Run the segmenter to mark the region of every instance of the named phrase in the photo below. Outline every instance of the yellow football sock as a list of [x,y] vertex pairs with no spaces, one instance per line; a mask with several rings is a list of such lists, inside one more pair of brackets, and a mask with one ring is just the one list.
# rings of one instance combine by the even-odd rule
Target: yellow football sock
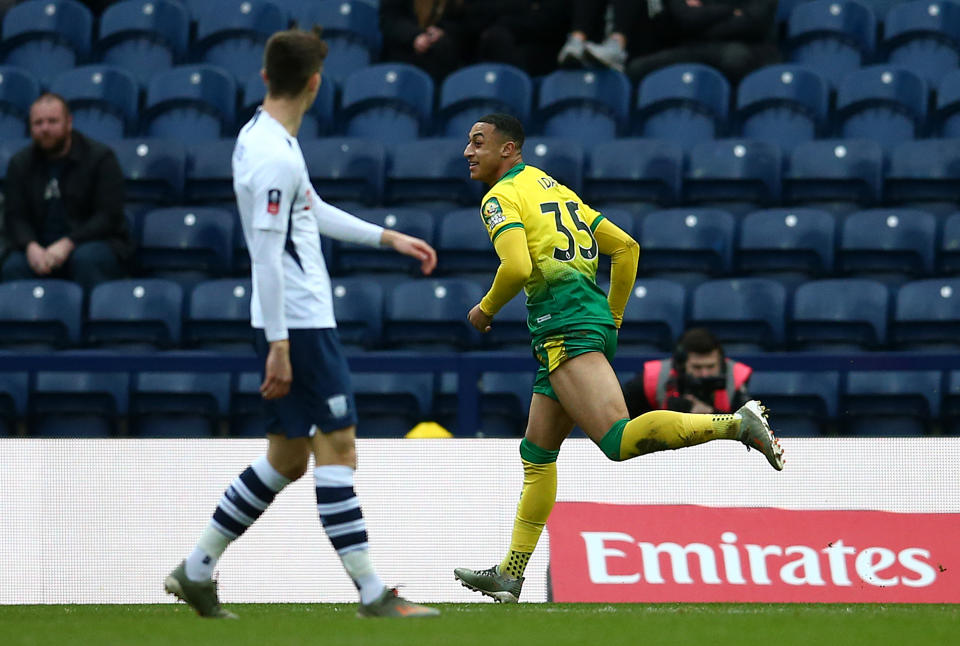
[[[732,414],[692,414],[661,410],[646,413],[632,420],[622,420],[615,425],[604,439],[600,446],[611,459],[624,460],[654,452],[691,446],[717,439],[736,439],[740,429],[740,418]],[[620,440],[616,442],[617,427],[622,423]]]
[[[524,439],[521,448],[522,460],[524,471],[524,482],[521,496],[518,504],[509,552],[500,564],[499,569],[502,574],[514,578],[521,578],[555,503],[557,486],[556,457],[557,452],[541,449]],[[539,460],[549,459],[549,462],[529,462],[527,457]]]

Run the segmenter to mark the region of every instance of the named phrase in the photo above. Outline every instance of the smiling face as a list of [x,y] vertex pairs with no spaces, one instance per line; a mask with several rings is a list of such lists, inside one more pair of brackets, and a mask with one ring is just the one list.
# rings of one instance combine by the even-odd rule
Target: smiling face
[[477,180],[492,186],[515,162],[513,158],[517,156],[515,144],[511,141],[505,141],[493,124],[482,122],[477,122],[470,129],[469,140],[464,150],[464,156],[468,162],[471,179]]

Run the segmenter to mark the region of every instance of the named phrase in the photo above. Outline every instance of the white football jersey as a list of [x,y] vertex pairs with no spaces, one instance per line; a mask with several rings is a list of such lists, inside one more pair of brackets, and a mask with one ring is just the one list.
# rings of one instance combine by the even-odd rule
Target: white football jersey
[[[298,140],[265,110],[259,110],[240,131],[232,158],[234,188],[244,235],[251,254],[252,281],[251,320],[254,328],[334,328],[335,324],[330,280],[320,245],[321,221],[326,220],[324,233],[336,233],[335,237],[376,245],[382,232],[381,228],[353,217],[320,200],[311,184]],[[282,253],[283,317],[264,309],[261,304],[264,300],[258,292],[258,273],[267,269],[258,266],[252,250],[257,248],[258,236],[264,236],[266,232],[275,232],[285,236]]]

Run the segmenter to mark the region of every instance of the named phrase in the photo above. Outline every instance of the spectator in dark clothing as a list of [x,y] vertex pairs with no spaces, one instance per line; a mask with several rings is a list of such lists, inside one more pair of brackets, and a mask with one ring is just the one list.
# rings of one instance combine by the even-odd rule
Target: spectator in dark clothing
[[[442,80],[446,75],[462,66],[465,59],[464,53],[471,51],[470,43],[465,42],[461,26],[465,18],[463,0],[380,0],[380,26],[383,38],[382,60],[411,63],[423,69],[437,81]],[[475,32],[471,35],[475,44]]]
[[476,49],[476,61],[481,62],[497,62],[510,64],[525,70],[532,76],[541,76],[552,72],[556,67],[555,52],[562,46],[570,24],[570,0],[480,0],[475,3],[484,9],[484,15],[477,14],[477,22],[488,25],[481,31]]
[[[571,30],[564,45],[558,54],[557,61],[562,67],[576,67],[597,65],[623,71],[628,56],[627,52],[641,6],[639,0],[611,0],[607,2],[596,0],[572,0],[572,11]],[[612,9],[612,30],[604,39],[607,8]]]
[[750,399],[747,387],[752,370],[749,366],[726,358],[722,346],[713,334],[705,328],[691,328],[683,334],[672,358],[645,362],[643,372],[623,386],[624,396],[631,419],[651,410],[670,410],[679,412],[709,414],[721,413],[726,414],[736,411]]
[[659,68],[678,63],[700,63],[716,67],[733,82],[737,82],[752,71],[780,60],[780,53],[775,41],[776,0],[646,0],[647,11],[645,16],[642,12],[633,38],[647,44],[648,53],[639,55],[630,61],[625,70],[633,81],[639,81],[649,73]]
[[125,264],[133,251],[123,210],[124,180],[117,158],[110,148],[72,130],[72,120],[66,102],[58,95],[46,92],[35,101],[30,110],[30,131],[33,144],[16,153],[10,160],[5,181],[5,220],[6,234],[13,249],[2,265],[2,280],[30,279],[40,277],[65,278],[89,287],[101,282],[123,277]]

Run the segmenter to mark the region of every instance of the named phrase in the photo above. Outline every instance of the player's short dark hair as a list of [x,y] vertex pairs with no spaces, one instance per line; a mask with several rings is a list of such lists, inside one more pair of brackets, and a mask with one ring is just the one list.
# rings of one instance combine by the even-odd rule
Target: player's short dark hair
[[312,75],[319,71],[328,53],[328,46],[321,38],[321,27],[315,27],[310,31],[294,28],[274,33],[268,40],[264,51],[263,66],[266,73],[269,95],[276,97],[295,97],[303,91]]
[[60,103],[63,108],[65,116],[69,117],[71,114],[69,106],[65,98],[61,95],[55,92],[45,91],[38,96],[30,106],[35,105],[41,102],[50,101],[56,101]]
[[722,347],[719,341],[710,330],[704,327],[695,327],[686,330],[679,340],[679,345],[686,354],[692,353],[699,354],[707,354],[717,350],[722,351]]
[[491,124],[506,140],[515,142],[517,150],[521,150],[525,139],[524,129],[520,121],[511,115],[504,113],[491,113],[479,118],[478,122]]

